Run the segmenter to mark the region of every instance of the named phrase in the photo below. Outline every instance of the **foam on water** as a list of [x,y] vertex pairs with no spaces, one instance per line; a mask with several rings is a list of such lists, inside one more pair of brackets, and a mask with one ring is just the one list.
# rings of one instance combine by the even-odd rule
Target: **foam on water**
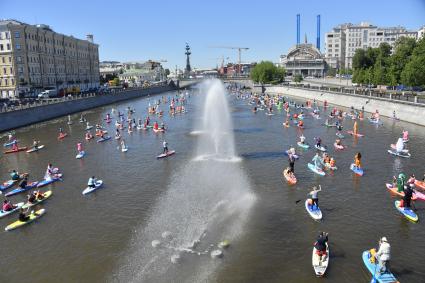
[[[166,192],[158,201],[151,211],[151,215],[147,224],[137,229],[129,248],[128,256],[122,261],[118,271],[113,276],[112,281],[127,282],[204,282],[213,278],[222,261],[218,259],[212,259],[210,253],[217,249],[217,243],[227,239],[232,245],[243,232],[245,224],[256,199],[250,188],[250,182],[237,161],[241,160],[235,154],[232,124],[225,94],[225,88],[219,80],[205,82],[206,95],[203,113],[203,126],[201,130],[203,134],[199,136],[196,154],[203,162],[190,161],[174,174],[171,178]],[[155,243],[156,249],[151,243],[158,239],[162,244]],[[164,233],[168,236],[161,237]],[[223,251],[225,256],[227,251]]]

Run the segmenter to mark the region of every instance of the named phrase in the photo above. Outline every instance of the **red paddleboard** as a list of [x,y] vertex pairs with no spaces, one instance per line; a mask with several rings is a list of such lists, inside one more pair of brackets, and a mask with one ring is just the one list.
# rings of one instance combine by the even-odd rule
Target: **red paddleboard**
[[14,153],[27,150],[27,147],[19,147],[18,149],[14,150],[13,149],[11,150],[4,151],[4,154],[7,154]]
[[293,185],[297,183],[297,180],[294,174],[292,177],[290,174],[287,174],[287,170],[285,170],[284,169],[283,174],[285,178],[289,184]]
[[[397,187],[395,187],[391,184],[387,183],[386,185],[387,189],[391,191],[393,193],[402,197],[404,197],[404,192],[399,192],[397,191]],[[412,200],[417,200],[417,197],[414,193],[412,196]]]
[[68,134],[66,133],[62,134],[59,134],[58,139],[62,139],[66,137]]
[[425,182],[417,180],[415,180],[415,185],[420,188],[425,190]]

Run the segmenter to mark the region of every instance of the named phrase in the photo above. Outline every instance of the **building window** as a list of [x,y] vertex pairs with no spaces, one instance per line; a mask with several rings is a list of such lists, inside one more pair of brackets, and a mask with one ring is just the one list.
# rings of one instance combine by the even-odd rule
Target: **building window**
[[17,56],[17,62],[21,62],[22,61],[22,57],[21,56]]
[[10,44],[8,42],[7,47],[7,48],[5,49],[10,50]]
[[3,44],[0,44],[0,51],[3,51],[4,49],[4,48]]
[[20,75],[21,74],[23,73],[23,67],[18,67],[18,71]]
[[8,58],[9,63],[13,62],[12,61],[12,57],[10,55]]
[[8,84],[8,79],[4,79],[6,87]]
[[3,74],[6,75],[7,73],[6,68],[3,68]]
[[15,38],[20,38],[20,33],[21,32],[17,31],[15,33]]

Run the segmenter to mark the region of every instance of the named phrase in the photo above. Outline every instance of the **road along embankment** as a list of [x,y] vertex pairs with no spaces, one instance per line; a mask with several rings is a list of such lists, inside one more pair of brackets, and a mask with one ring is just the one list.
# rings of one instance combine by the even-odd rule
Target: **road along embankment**
[[131,99],[152,95],[174,90],[176,89],[167,85],[143,89],[132,89],[112,94],[99,95],[82,99],[72,100],[25,109],[2,113],[0,113],[0,132],[6,131],[53,119],[59,117],[110,104]]
[[369,112],[375,112],[377,109],[382,116],[393,117],[393,111],[395,111],[397,116],[400,120],[420,125],[425,127],[425,105],[412,102],[407,102],[363,95],[349,94],[333,92],[329,92],[299,88],[295,88],[284,86],[270,86],[266,88],[265,92],[271,94],[277,94],[312,100],[324,102],[326,100],[328,103],[349,108],[353,107],[357,109],[364,107],[364,111]]

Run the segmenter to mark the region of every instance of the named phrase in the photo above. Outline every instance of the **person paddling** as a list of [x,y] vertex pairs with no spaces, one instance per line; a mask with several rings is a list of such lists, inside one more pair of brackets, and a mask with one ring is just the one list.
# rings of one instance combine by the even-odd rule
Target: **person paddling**
[[4,212],[10,211],[12,210],[18,206],[12,204],[8,199],[6,199],[3,201],[2,210]]
[[353,127],[353,134],[356,136],[358,133],[358,128],[357,121],[355,121]]
[[288,168],[287,172],[294,173],[295,156],[295,150],[296,149],[292,148],[291,149],[287,151],[288,155],[289,169]]
[[35,150],[37,150],[39,146],[39,141],[35,140],[33,140],[33,147],[31,147]]
[[322,166],[324,165],[323,160],[320,156],[319,152],[316,152],[316,155],[313,157],[312,161],[316,169],[321,170],[322,170]]
[[379,248],[375,255],[379,263],[379,273],[382,274],[388,272],[389,272],[389,262],[391,258],[391,247],[386,237],[382,237],[379,241]]
[[19,221],[24,222],[28,221],[30,218],[28,214],[29,214],[29,206],[26,210],[22,208],[20,210],[18,218]]
[[77,148],[78,154],[82,154],[83,150],[83,146],[81,142],[78,142],[77,144]]
[[95,176],[91,176],[93,177],[89,178],[88,183],[88,187],[93,188],[95,188],[96,184],[96,180]]
[[326,245],[328,241],[328,233],[322,232],[320,232],[318,237],[315,243],[314,242],[314,246],[316,249],[316,253],[319,257],[319,261],[325,260],[327,255],[327,245]]
[[168,154],[168,144],[165,139],[163,142],[163,152],[164,154]]
[[25,178],[20,182],[19,187],[23,189],[25,189],[27,186],[28,182],[28,178],[27,177],[23,177]]
[[312,210],[317,209],[319,208],[318,203],[318,194],[321,190],[321,187],[320,184],[318,189],[316,186],[314,186],[312,191],[310,191],[308,195],[309,195],[312,202],[311,204]]
[[361,169],[361,157],[362,157],[360,152],[359,152],[355,154],[354,159],[354,165],[357,169]]
[[406,181],[407,177],[404,173],[400,173],[398,176],[397,181],[397,192],[399,193],[403,192],[404,188],[406,185]]

